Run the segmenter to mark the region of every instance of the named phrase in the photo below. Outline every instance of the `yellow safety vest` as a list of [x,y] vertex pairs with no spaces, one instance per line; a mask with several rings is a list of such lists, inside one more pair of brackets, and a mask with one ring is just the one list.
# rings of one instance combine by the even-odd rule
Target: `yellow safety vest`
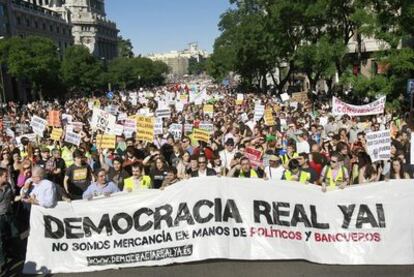
[[[139,188],[142,189],[150,189],[151,187],[151,179],[149,176],[145,175],[141,177]],[[124,180],[124,190],[128,190],[129,189],[133,191],[135,186],[134,185],[134,177],[130,177]]]
[[[300,183],[304,183],[309,182],[311,178],[311,174],[309,172],[301,171],[300,170],[299,181]],[[284,173],[285,180],[290,181],[292,181],[293,174],[292,173],[290,170],[286,170]]]
[[345,172],[346,168],[343,166],[342,165],[335,179],[333,178],[332,169],[329,165],[327,170],[324,169],[325,172],[324,179],[329,187],[334,188],[337,186],[337,183],[341,183],[345,181]]
[[292,157],[289,157],[288,154],[284,154],[281,158],[283,166],[284,164],[286,167],[291,159],[299,157],[299,156],[297,152],[293,152],[293,153]]
[[73,159],[73,155],[72,150],[71,152],[68,148],[64,147],[62,150],[61,158],[62,156],[62,158],[65,162],[66,167],[67,167],[71,166],[74,162]]
[[[251,169],[250,172],[250,178],[258,178],[258,176],[255,170]],[[245,178],[245,174],[241,171],[240,170],[239,178]]]

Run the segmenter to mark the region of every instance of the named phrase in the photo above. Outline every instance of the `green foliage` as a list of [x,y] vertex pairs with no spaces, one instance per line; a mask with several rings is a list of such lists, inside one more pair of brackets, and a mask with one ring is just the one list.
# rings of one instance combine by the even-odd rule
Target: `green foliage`
[[103,73],[103,66],[97,58],[90,54],[89,50],[84,46],[75,45],[71,47],[66,50],[61,65],[61,71],[63,80],[67,87],[73,90],[82,91],[91,91],[96,88],[100,86],[101,82],[101,77]]
[[163,84],[165,80],[165,74],[167,74],[169,70],[168,66],[164,63],[160,61],[153,61],[147,58],[138,57],[134,58],[125,58],[121,57],[113,60],[109,65],[107,77],[109,82],[111,82],[113,85],[122,89],[130,89],[145,86],[154,86]]
[[131,43],[130,39],[125,39],[121,36],[118,36],[117,46],[118,50],[118,56],[121,57],[127,58],[131,58],[134,56],[132,43]]
[[201,57],[199,57],[199,61],[197,61],[197,59],[193,57],[192,57],[189,59],[188,74],[193,75],[198,75],[206,71],[207,64],[207,60]]
[[15,37],[2,40],[0,46],[1,60],[7,67],[8,74],[20,80],[26,80],[32,83],[32,89],[34,93],[39,93],[40,97],[42,97],[42,88],[46,85],[48,81],[57,79],[58,77],[59,62],[57,49],[55,45],[51,40],[40,37],[30,36],[26,38]]

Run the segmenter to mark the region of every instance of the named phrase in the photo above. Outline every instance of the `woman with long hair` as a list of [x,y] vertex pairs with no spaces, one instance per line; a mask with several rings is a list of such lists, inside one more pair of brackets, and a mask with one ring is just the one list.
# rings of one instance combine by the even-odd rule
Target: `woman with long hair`
[[408,173],[404,171],[403,164],[402,160],[398,159],[393,159],[391,163],[391,167],[389,175],[389,179],[410,179],[410,177]]
[[191,164],[190,163],[191,156],[189,152],[185,150],[182,156],[177,165],[177,177],[180,179],[184,179],[186,175],[187,170],[190,169]]
[[159,156],[155,160],[153,165],[150,170],[150,174],[151,178],[153,181],[153,187],[154,189],[158,189],[161,187],[164,180],[167,174],[167,167],[168,167],[163,157]]

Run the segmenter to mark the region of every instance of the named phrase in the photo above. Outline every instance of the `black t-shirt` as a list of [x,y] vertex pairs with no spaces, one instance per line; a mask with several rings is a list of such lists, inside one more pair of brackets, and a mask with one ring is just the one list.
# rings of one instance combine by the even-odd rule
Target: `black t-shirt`
[[66,172],[66,176],[70,179],[68,181],[68,185],[69,193],[74,197],[72,198],[78,199],[82,198],[82,195],[89,185],[92,179],[91,172],[91,168],[87,165],[83,165],[79,167],[74,164],[68,168]]
[[150,174],[153,182],[153,187],[154,189],[158,189],[161,187],[162,183],[164,180],[167,174],[167,171],[164,169],[160,170],[156,168],[155,168],[153,169],[152,169]]
[[118,185],[118,187],[122,192],[124,185],[124,180],[130,176],[127,171],[126,171],[123,169],[122,168],[120,172],[116,172],[114,168],[112,167],[110,167],[108,172],[108,176],[111,181]]

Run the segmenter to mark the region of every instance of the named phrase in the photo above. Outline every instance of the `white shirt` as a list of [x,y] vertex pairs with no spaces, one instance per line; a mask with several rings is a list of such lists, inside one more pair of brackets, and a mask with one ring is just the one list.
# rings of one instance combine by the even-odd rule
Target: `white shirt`
[[228,152],[226,148],[225,150],[221,151],[219,154],[221,161],[222,165],[226,167],[228,169],[230,169],[230,166],[231,162],[233,159],[236,152],[234,149],[232,152]]
[[44,179],[45,180],[42,180],[37,184],[34,183],[34,188],[30,194],[30,196],[35,196],[39,204],[39,206],[46,208],[51,208],[56,205],[57,201],[56,189],[55,184],[48,180]]
[[308,142],[307,141],[303,141],[301,142],[297,142],[296,146],[297,150],[297,153],[310,153],[310,146]]
[[284,170],[283,166],[278,166],[277,168],[273,168],[273,167],[268,166],[264,168],[266,169],[264,170],[267,177],[272,180],[281,180],[284,172]]
[[199,168],[198,173],[198,177],[207,177],[207,169],[206,169],[203,171],[202,172]]

